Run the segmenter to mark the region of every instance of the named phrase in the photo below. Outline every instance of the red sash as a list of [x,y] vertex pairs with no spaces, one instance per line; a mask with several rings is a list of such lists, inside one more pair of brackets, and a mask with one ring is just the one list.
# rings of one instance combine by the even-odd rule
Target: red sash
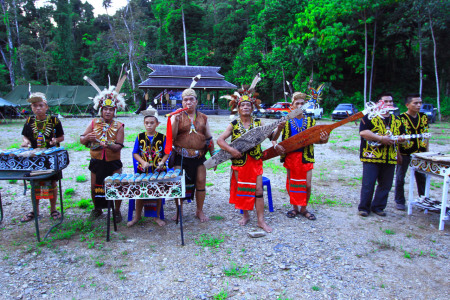
[[285,159],[284,166],[286,169],[290,170],[290,177],[287,177],[286,184],[286,189],[290,197],[290,203],[293,205],[303,206],[307,206],[307,172],[313,169],[313,163],[302,163],[303,152],[292,152],[288,153]]
[[[236,209],[249,210],[253,210],[255,202],[256,184],[256,180],[258,176],[263,174],[263,164],[261,159],[257,160],[250,156],[248,158],[244,166],[233,166],[231,167],[233,171],[231,176],[230,194],[230,198],[229,203],[234,204]],[[238,172],[238,176],[237,181],[234,174],[234,170]]]

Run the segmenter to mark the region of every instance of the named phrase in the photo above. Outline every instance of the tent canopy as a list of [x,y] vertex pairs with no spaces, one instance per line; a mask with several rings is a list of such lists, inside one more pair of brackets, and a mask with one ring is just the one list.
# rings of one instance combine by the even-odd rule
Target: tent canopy
[[[41,92],[46,95],[48,106],[60,106],[64,105],[68,106],[72,105],[79,106],[86,106],[94,104],[89,97],[96,97],[97,91],[91,86],[63,86],[55,85],[43,86],[37,85],[31,87],[31,92]],[[29,89],[28,85],[19,85],[11,92],[5,96],[5,99],[10,102],[17,105],[24,106],[31,105],[26,101],[29,97]],[[99,86],[102,91],[105,86]]]
[[2,98],[0,98],[0,107],[15,107],[19,105],[10,102]]

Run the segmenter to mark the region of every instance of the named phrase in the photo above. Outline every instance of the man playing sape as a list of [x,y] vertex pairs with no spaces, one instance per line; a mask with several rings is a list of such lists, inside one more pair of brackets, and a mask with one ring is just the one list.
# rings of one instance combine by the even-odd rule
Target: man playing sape
[[[311,188],[312,172],[314,161],[314,145],[309,145],[286,154],[284,148],[276,143],[278,137],[282,132],[282,140],[285,140],[315,125],[315,121],[312,117],[307,117],[301,114],[295,118],[281,124],[281,126],[275,130],[272,141],[274,148],[281,157],[281,161],[287,170],[286,189],[288,192],[293,209],[287,212],[287,217],[292,218],[300,215],[310,220],[316,220],[315,215],[307,210],[307,205],[309,201],[311,193]],[[304,106],[306,99],[306,93],[297,92],[292,95],[291,111]],[[327,143],[329,136],[327,132],[320,132],[320,144]]]

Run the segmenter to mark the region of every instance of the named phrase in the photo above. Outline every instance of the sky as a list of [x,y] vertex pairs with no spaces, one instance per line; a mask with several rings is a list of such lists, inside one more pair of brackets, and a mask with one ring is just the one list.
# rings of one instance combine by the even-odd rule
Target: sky
[[[94,8],[94,15],[96,16],[100,14],[106,14],[105,10],[102,6],[102,0],[81,0],[84,2],[89,2]],[[121,8],[127,5],[127,0],[112,0],[111,6],[112,7],[108,9],[108,13],[109,15],[113,15],[117,9]],[[37,0],[36,2],[36,6],[39,7],[50,2],[47,0]]]

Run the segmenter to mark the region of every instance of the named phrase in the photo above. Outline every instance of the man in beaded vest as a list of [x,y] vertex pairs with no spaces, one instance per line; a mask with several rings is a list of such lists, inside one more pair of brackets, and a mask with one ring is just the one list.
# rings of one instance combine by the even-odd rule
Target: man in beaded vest
[[[184,90],[182,94],[182,106],[189,109],[171,117],[172,130],[173,150],[175,155],[174,168],[182,169],[185,171],[186,185],[186,192],[192,199],[195,191],[196,207],[196,217],[203,223],[210,219],[203,213],[203,208],[206,192],[206,167],[202,164],[206,161],[205,155],[208,150],[211,154],[214,152],[214,147],[207,117],[196,109],[198,103],[196,92],[190,88]],[[175,216],[171,219],[176,220],[178,216]]]
[[[382,115],[369,119],[367,115],[362,118],[360,125],[360,134],[361,138],[360,153],[360,159],[363,164],[363,171],[361,193],[360,203],[358,207],[359,215],[367,217],[371,211],[380,216],[386,216],[384,210],[386,207],[389,193],[392,187],[394,173],[398,155],[398,146],[395,141],[389,138],[390,134],[397,136],[404,133],[404,129],[400,119],[390,114],[390,110],[393,110],[393,99],[392,94],[384,92],[377,97],[377,103],[384,102]],[[381,142],[380,146],[371,145],[368,141]],[[374,196],[374,188],[377,181],[378,185]],[[401,136],[398,141],[403,142]]]
[[[307,210],[307,205],[310,199],[311,191],[312,170],[314,165],[314,145],[312,144],[289,153],[285,154],[285,150],[282,146],[277,144],[276,141],[281,132],[283,141],[315,125],[315,119],[300,114],[295,118],[281,124],[281,126],[274,131],[272,143],[277,153],[281,155],[281,161],[287,170],[286,189],[288,192],[293,209],[287,212],[287,217],[292,218],[301,215],[310,220],[315,220],[316,216]],[[291,111],[304,106],[306,99],[306,93],[297,92],[292,95]],[[320,137],[320,144],[328,142],[329,135],[325,132],[321,132]]]
[[[399,149],[401,156],[401,163],[398,164],[396,170],[395,195],[396,209],[401,210],[405,210],[405,201],[404,190],[405,176],[411,160],[411,154],[415,153],[428,151],[428,139],[422,138],[413,138],[399,145]],[[426,115],[420,112],[422,101],[420,94],[410,94],[405,99],[405,104],[408,110],[399,116],[405,129],[407,135],[428,133],[428,119]],[[426,175],[415,171],[415,176],[419,197],[425,194]]]
[[254,108],[260,106],[256,99],[257,93],[253,93],[252,89],[243,87],[238,98],[231,101],[234,108],[237,105],[239,117],[231,122],[217,140],[217,144],[224,150],[230,153],[232,157],[230,192],[230,196],[229,203],[234,204],[236,209],[243,209],[243,217],[239,220],[238,224],[242,226],[247,224],[250,219],[249,211],[255,207],[257,216],[257,226],[270,233],[273,229],[267,224],[264,218],[264,205],[262,181],[263,167],[261,146],[258,145],[243,153],[232,147],[225,141],[230,135],[232,142],[249,130],[256,127],[261,126],[261,120],[252,118],[251,114]]
[[[59,147],[59,143],[64,141],[64,133],[61,122],[57,117],[51,116],[47,116],[46,112],[49,108],[47,102],[45,94],[37,92],[38,93],[32,93],[27,101],[31,104],[31,108],[34,114],[34,116],[29,117],[24,125],[22,133],[23,137],[22,147],[43,148],[49,148],[55,146]],[[39,216],[39,200],[42,198],[50,200],[50,214],[53,219],[57,219],[61,217],[60,213],[56,210],[57,190],[57,181],[61,178],[62,174],[61,172],[49,178],[51,182],[51,189],[44,189],[44,182],[37,187],[36,192],[36,211]],[[21,220],[21,222],[27,222],[34,219],[34,212],[28,212]]]
[[[121,151],[124,146],[124,124],[115,120],[116,112],[119,109],[123,110],[125,107],[125,100],[119,91],[126,78],[125,74],[119,81],[117,86],[112,86],[102,91],[87,77],[83,77],[100,93],[93,99],[94,105],[94,109],[99,110],[100,118],[96,118],[91,121],[84,132],[80,137],[80,143],[90,148],[91,160],[89,166],[91,173],[91,194],[94,204],[94,208],[90,215],[91,220],[99,217],[103,214],[102,209],[106,207],[106,203],[104,189],[104,179],[109,176],[115,173],[121,173],[122,169],[121,155]],[[115,204],[114,217],[117,223],[122,221],[122,216],[120,211],[121,201],[116,199]]]

